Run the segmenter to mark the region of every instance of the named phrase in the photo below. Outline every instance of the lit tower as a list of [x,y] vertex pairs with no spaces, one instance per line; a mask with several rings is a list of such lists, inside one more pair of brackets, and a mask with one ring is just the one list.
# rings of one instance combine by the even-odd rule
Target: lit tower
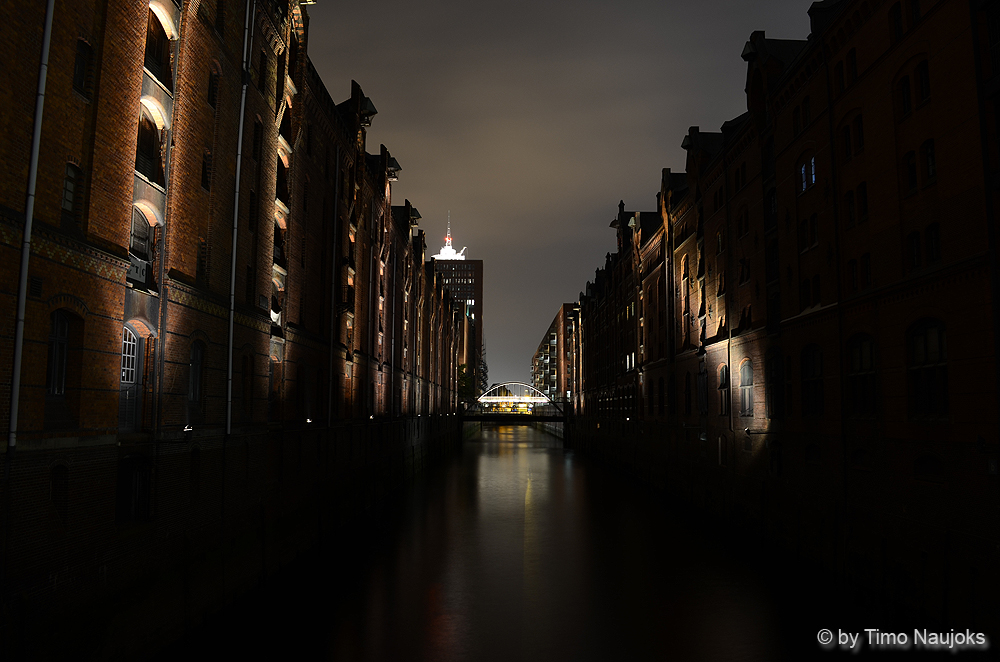
[[463,247],[460,251],[454,250],[449,213],[445,244],[438,254],[432,256],[435,266],[435,271],[442,277],[444,286],[450,293],[453,300],[464,307],[472,322],[472,329],[467,362],[472,376],[476,394],[479,395],[480,352],[483,346],[483,261],[467,259],[465,255],[467,248]]

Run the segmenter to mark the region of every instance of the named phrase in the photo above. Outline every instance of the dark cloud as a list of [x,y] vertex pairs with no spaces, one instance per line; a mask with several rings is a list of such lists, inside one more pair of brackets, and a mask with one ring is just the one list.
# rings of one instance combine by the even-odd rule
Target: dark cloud
[[773,38],[807,38],[809,3],[799,0],[670,2],[338,3],[324,0],[310,7],[310,57],[337,102],[347,97],[351,78],[358,81],[380,110],[369,133],[370,152],[383,142],[404,167],[393,189],[394,202],[407,198],[419,208],[433,253],[442,243],[449,209],[457,247],[468,246],[468,256],[485,260],[485,337],[491,380],[527,379],[531,355],[562,301],[573,301],[615,244],[609,225],[621,198],[632,209],[654,210],[661,168],[684,169],[684,154],[678,145],[691,124],[711,131],[745,110],[745,65],[738,56],[751,31],[764,30]]

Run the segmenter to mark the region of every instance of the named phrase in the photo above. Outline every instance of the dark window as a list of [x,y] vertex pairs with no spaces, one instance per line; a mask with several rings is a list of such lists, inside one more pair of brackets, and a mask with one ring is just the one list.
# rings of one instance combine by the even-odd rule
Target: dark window
[[921,13],[919,0],[908,0],[910,28],[912,29],[921,18]]
[[206,149],[203,155],[201,170],[201,185],[204,190],[209,191],[211,187],[212,155],[210,150]]
[[858,74],[857,64],[856,49],[853,48],[848,51],[846,58],[847,64],[847,74],[849,83],[853,84],[857,80]]
[[146,111],[142,111],[139,122],[136,154],[135,169],[148,180],[161,186],[164,185],[163,171],[160,150],[160,136],[158,128]]
[[73,88],[81,94],[87,95],[87,85],[93,53],[92,47],[83,40],[78,40],[73,75]]
[[131,228],[130,245],[129,251],[137,257],[143,260],[149,260],[149,242],[151,231],[150,226],[145,216],[138,209],[133,208]]
[[845,86],[844,67],[843,62],[837,62],[835,66],[834,77],[834,88],[835,94],[839,94],[843,92]]
[[859,114],[853,121],[854,128],[855,148],[854,152],[860,152],[864,147],[864,139],[863,116]]
[[852,156],[852,149],[851,130],[849,126],[844,126],[842,129],[842,142],[844,150],[844,157],[845,161],[849,161]]
[[858,277],[858,265],[857,261],[852,259],[848,263],[848,284],[851,292],[857,292],[859,284]]
[[800,310],[804,310],[811,306],[811,283],[809,278],[803,278],[800,283]]
[[948,403],[946,341],[944,324],[937,320],[923,320],[912,327],[907,334],[908,396],[909,413],[912,419],[943,419],[947,417]]
[[921,155],[923,168],[923,174],[926,182],[928,183],[935,180],[936,176],[936,164],[934,140],[931,139],[924,142],[921,148]]
[[259,199],[258,195],[254,189],[251,189],[249,197],[249,209],[248,224],[250,232],[255,232],[259,218]]
[[812,214],[810,218],[809,228],[810,240],[810,246],[818,246],[819,242],[818,231],[818,218],[817,214]]
[[821,305],[821,299],[820,277],[818,274],[813,276],[812,290],[813,302],[814,305]]
[[144,66],[150,74],[166,87],[168,91],[172,91],[171,52],[171,44],[159,20],[150,9],[148,15],[147,31],[144,56]]
[[852,191],[848,191],[845,195],[844,202],[847,227],[853,227],[857,221],[856,214],[855,193]]
[[68,346],[69,322],[67,315],[61,311],[57,310],[50,315],[49,353],[48,358],[48,367],[46,383],[46,393],[51,396],[65,396]]
[[876,377],[874,345],[871,337],[863,335],[853,337],[848,343],[848,407],[850,415],[857,418],[871,418],[875,416],[876,408]]
[[813,344],[808,346],[803,350],[801,358],[801,407],[802,415],[806,417],[815,417],[822,416],[824,409],[823,372],[822,352],[818,345]]
[[724,365],[719,368],[718,373],[719,410],[720,416],[728,416],[730,412],[730,402],[729,381],[728,366]]
[[764,195],[764,215],[765,231],[770,231],[776,229],[777,225],[777,212],[776,191],[772,188]]
[[803,100],[802,105],[802,114],[803,130],[807,127],[810,122],[811,118],[810,105],[810,99],[807,95]]
[[898,2],[890,8],[889,13],[890,31],[892,43],[895,43],[901,39],[903,35],[902,11]]
[[867,221],[868,217],[868,205],[867,182],[861,182],[858,186],[856,199],[857,197],[858,218],[859,222]]
[[746,417],[753,416],[754,403],[753,402],[753,366],[752,361],[747,360],[741,365],[740,372],[740,415]]
[[191,347],[189,369],[188,401],[192,403],[200,403],[202,399],[203,365],[204,359],[204,344],[200,341],[195,341]]
[[803,252],[808,249],[809,245],[808,236],[808,222],[805,218],[798,222],[797,230],[798,246],[800,252]]
[[796,136],[801,132],[801,109],[798,105],[793,111],[793,116],[792,120],[793,126],[793,135]]
[[929,99],[930,95],[929,66],[927,60],[923,60],[916,66],[917,100],[918,104]]
[[912,270],[920,267],[921,263],[921,255],[920,234],[915,231],[908,234],[906,240],[906,262],[908,269]]
[[217,107],[219,80],[219,75],[213,72],[209,76],[207,101],[211,107],[215,108]]
[[938,262],[941,258],[940,224],[936,222],[931,224],[926,228],[925,237],[927,260],[927,264],[933,264]]
[[904,156],[903,163],[904,174],[906,178],[906,192],[912,192],[916,190],[918,185],[917,168],[917,164],[915,154],[914,152],[909,152]]
[[62,203],[62,209],[67,212],[75,215],[81,176],[81,172],[79,168],[73,164],[67,162],[64,181],[64,185]]
[[912,105],[911,89],[909,76],[904,76],[897,85],[897,94],[900,114],[901,118],[905,118],[911,113]]
[[871,258],[870,253],[866,253],[861,256],[861,265],[860,269],[861,273],[861,283],[863,288],[869,288],[872,284]]
[[226,16],[225,5],[225,0],[217,0],[216,5],[215,30],[221,35],[224,35],[225,31]]

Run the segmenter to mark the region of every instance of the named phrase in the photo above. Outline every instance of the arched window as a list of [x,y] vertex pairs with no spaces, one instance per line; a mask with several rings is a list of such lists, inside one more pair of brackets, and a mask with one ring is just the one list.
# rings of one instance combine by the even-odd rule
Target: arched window
[[148,260],[150,251],[149,248],[149,242],[151,231],[150,225],[144,214],[137,208],[133,207],[130,242],[130,253],[142,260]]
[[927,319],[919,322],[911,327],[907,334],[907,360],[908,408],[911,419],[946,419],[948,412],[948,388],[946,336],[944,323],[935,319]]
[[816,161],[815,156],[807,156],[800,161],[799,172],[799,183],[800,193],[805,191],[815,185],[816,181]]
[[811,344],[804,349],[801,356],[801,409],[803,416],[812,417],[820,417],[824,412],[823,366],[822,352],[819,346],[815,344]]
[[917,86],[917,103],[919,104],[929,99],[930,95],[929,66],[927,60],[923,60],[917,65],[915,74]]
[[876,368],[874,343],[871,337],[866,335],[857,335],[850,339],[847,346],[848,354],[848,407],[850,415],[856,418],[874,418],[876,411]]
[[202,399],[203,370],[204,356],[204,344],[200,341],[195,341],[191,347],[189,369],[188,401],[192,403],[201,403]]
[[728,416],[730,413],[729,373],[727,365],[721,365],[718,370],[719,413],[722,416]]
[[908,117],[912,110],[912,103],[911,88],[909,76],[903,76],[897,85],[897,102],[900,115],[900,119]]
[[902,13],[900,4],[896,3],[890,8],[889,12],[890,34],[892,43],[895,43],[901,39],[903,35],[903,30]]
[[164,186],[164,180],[160,149],[160,132],[148,110],[142,106],[139,122],[135,166],[135,170],[148,180],[160,186]]
[[171,43],[164,29],[156,15],[150,10],[148,14],[148,19],[144,61],[144,66],[148,72],[162,84],[168,91],[172,91],[171,52]]
[[121,383],[134,384],[136,380],[137,352],[138,344],[136,334],[126,325],[123,329],[123,333],[121,357]]
[[741,364],[740,371],[740,416],[749,417],[754,416],[753,389],[753,383],[754,373],[753,364],[751,360],[746,360]]

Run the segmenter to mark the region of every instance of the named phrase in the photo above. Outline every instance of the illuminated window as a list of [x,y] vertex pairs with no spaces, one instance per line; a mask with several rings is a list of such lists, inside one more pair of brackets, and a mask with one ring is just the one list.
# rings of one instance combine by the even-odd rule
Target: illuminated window
[[136,378],[137,349],[138,345],[136,335],[127,326],[123,328],[123,334],[121,356],[121,383],[135,384]]
[[745,360],[740,367],[740,416],[747,417],[752,417],[754,413],[753,392],[753,365],[751,360]]

